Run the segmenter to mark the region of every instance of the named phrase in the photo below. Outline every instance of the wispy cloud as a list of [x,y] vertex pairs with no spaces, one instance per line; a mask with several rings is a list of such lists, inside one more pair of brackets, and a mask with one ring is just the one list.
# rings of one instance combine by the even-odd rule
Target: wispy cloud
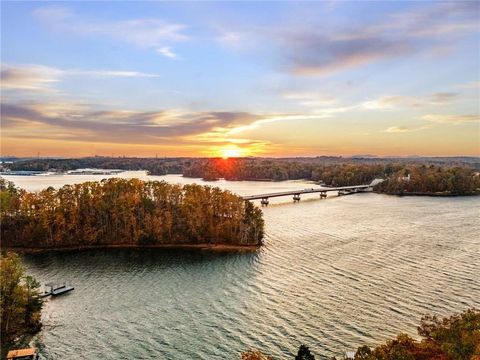
[[230,129],[225,133],[228,135],[234,135],[245,131],[250,130],[256,129],[262,125],[275,122],[285,122],[298,121],[305,120],[318,119],[325,117],[329,117],[329,115],[325,116],[314,114],[315,115],[295,114],[273,114],[269,115],[263,116],[262,117],[248,124],[244,125],[236,126]]
[[420,107],[430,105],[439,105],[448,104],[454,101],[458,97],[459,93],[453,92],[439,92],[428,95],[416,96],[390,95],[382,96],[376,99],[365,102],[361,105],[366,109],[377,110],[386,110],[401,107]]
[[[221,142],[229,141],[224,135],[231,129],[257,121],[262,116],[244,112],[199,112],[165,111],[141,112],[114,110],[110,111],[99,111],[87,104],[75,104],[65,103],[61,104],[39,103],[10,103],[4,102],[1,107],[2,123],[5,137],[9,135],[11,131],[22,132],[23,136],[40,137],[45,136],[46,130],[51,129],[48,133],[58,139],[60,134],[67,134],[69,138],[76,136],[78,141],[87,141],[132,144],[160,144],[177,142],[182,143],[184,137],[190,137],[208,133],[216,135],[209,138]],[[39,126],[42,130],[39,134],[37,130]]]
[[452,101],[456,99],[459,94],[455,92],[438,92],[440,93],[435,93],[429,96],[426,100],[428,103],[433,104],[442,104],[451,103]]
[[476,122],[480,122],[480,115],[461,115],[451,114],[453,115],[447,114],[428,114],[421,117],[421,119],[434,123],[441,124],[448,124],[457,125],[465,123]]
[[218,28],[217,31],[221,34],[216,37],[217,42],[226,47],[231,48],[237,50],[243,50],[252,47],[256,42],[254,35],[251,31],[243,30],[233,31],[227,28]]
[[57,31],[66,32],[83,36],[103,36],[117,41],[148,48],[161,49],[169,43],[186,40],[189,38],[185,33],[186,25],[182,24],[169,22],[161,19],[153,18],[148,18],[121,20],[103,20],[87,18],[75,13],[66,7],[56,6],[38,8],[34,13],[37,18],[47,26]]
[[215,28],[218,33],[217,41],[227,47],[237,50],[252,49],[257,53],[266,47],[275,52],[278,65],[288,73],[303,76],[319,75],[324,76],[378,62],[406,58],[417,55],[438,56],[453,49],[460,36],[478,32],[478,14],[480,10],[480,2],[436,2],[432,3],[417,3],[408,10],[388,13],[380,19],[363,23],[364,16],[360,16],[347,25],[329,27],[322,23],[306,20],[293,26],[278,25],[265,27],[261,25],[245,26],[241,25]]
[[264,36],[278,46],[279,53],[283,58],[283,64],[289,72],[299,75],[328,75],[343,70],[351,69],[376,62],[393,59],[404,58],[418,54],[433,54],[438,53],[439,49],[445,50],[454,47],[455,41],[460,35],[478,32],[478,14],[480,10],[480,3],[476,2],[421,3],[410,10],[391,14],[384,17],[382,21],[365,24],[358,24],[331,29],[321,26],[317,23],[306,23],[293,29],[280,28],[275,30],[264,30]]
[[36,65],[30,66],[14,66],[2,65],[0,73],[1,83],[1,87],[5,89],[9,89],[43,91],[54,91],[53,85],[60,80],[63,71],[49,67]]
[[352,68],[382,59],[386,59],[401,56],[412,52],[413,48],[409,43],[397,40],[384,39],[378,36],[372,36],[368,38],[348,39],[340,40],[329,37],[322,34],[309,33],[298,33],[283,37],[286,41],[285,48],[289,50],[285,54],[288,65],[292,73],[299,75],[326,75],[344,69]]
[[93,77],[126,77],[130,78],[145,77],[159,77],[155,74],[145,73],[136,71],[114,70],[92,70],[70,69],[61,69],[39,65],[15,65],[3,64],[0,72],[1,78],[1,87],[4,89],[27,90],[32,91],[44,91],[51,92],[56,91],[54,85],[66,77],[84,76]]
[[146,73],[135,71],[99,70],[82,70],[71,69],[67,70],[63,70],[63,76],[81,76],[104,77],[148,77],[146,78],[155,77],[160,77],[156,74]]
[[163,56],[169,58],[173,59],[177,58],[177,54],[173,52],[171,48],[167,46],[163,46],[165,47],[158,48],[156,51]]
[[390,127],[383,131],[383,132],[390,133],[400,133],[413,132],[427,129],[431,128],[431,125],[422,125],[424,126],[412,127],[398,126],[394,126]]
[[441,124],[454,125],[458,125],[466,123],[480,122],[480,115],[460,115],[438,114],[426,114],[428,115],[421,116],[420,119],[429,122],[429,124],[422,125],[414,127],[400,126],[391,126],[381,132],[387,133],[400,133],[413,132],[432,128]]
[[476,89],[480,88],[480,81],[470,81],[465,83],[457,85],[458,88],[469,89]]
[[331,106],[337,103],[338,99],[332,96],[326,95],[322,93],[318,92],[306,91],[289,91],[281,93],[284,99],[295,101],[297,104],[308,107],[313,107],[317,108],[322,107]]
[[399,133],[408,132],[412,130],[407,127],[401,126],[393,126],[388,128],[383,132],[394,133]]

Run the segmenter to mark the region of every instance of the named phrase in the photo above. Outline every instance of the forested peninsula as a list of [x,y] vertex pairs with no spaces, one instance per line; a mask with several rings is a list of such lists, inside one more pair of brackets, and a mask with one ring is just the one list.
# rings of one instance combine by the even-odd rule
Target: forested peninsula
[[114,179],[64,186],[57,190],[51,187],[39,192],[27,192],[2,179],[0,183],[2,247],[19,250],[112,247],[150,247],[205,248],[222,250],[255,249],[263,243],[264,223],[261,210],[253,204],[230,192],[208,186],[192,185],[181,186],[157,181]]
[[425,158],[327,157],[323,156],[308,158],[138,158],[114,157],[94,157],[74,159],[33,159],[17,161],[3,165],[7,170],[54,171],[62,172],[82,168],[96,168],[130,170],[145,170],[152,175],[181,174],[186,177],[199,178],[210,180],[224,179],[234,181],[261,181],[310,180],[329,186],[349,186],[370,183],[375,177],[387,180],[373,190],[380,193],[399,195],[469,195],[480,194],[480,158],[472,157],[435,157]]

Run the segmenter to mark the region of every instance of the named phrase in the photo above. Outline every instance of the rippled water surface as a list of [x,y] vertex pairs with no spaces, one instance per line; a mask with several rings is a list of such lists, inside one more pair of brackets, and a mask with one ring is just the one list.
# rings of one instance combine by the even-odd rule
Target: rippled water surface
[[[300,343],[307,343],[319,359],[337,355],[363,344],[373,345],[400,331],[414,334],[420,318],[425,313],[447,314],[480,305],[480,222],[480,197],[459,198],[395,197],[369,193],[341,197],[331,196],[321,201],[314,194],[295,204],[288,198],[277,200],[264,210],[266,226],[266,246],[255,254],[214,254],[205,252],[134,250],[111,250],[39,254],[25,256],[29,271],[41,281],[60,280],[71,282],[75,287],[75,292],[47,301],[44,313],[44,328],[35,341],[45,359],[109,359],[238,359],[241,351],[257,347],[279,359],[290,359]],[[229,189],[243,195],[316,186],[305,182],[218,182],[209,184]],[[95,176],[13,177],[8,178],[30,190],[67,183],[95,180]],[[176,176],[148,177],[143,173],[130,172],[122,176],[162,179],[172,182],[204,182]]]

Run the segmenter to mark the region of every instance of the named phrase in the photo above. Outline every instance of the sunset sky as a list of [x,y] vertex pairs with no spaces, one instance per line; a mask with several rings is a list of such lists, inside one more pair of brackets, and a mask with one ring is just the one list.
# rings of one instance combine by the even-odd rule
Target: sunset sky
[[133,156],[298,156],[372,154],[385,155],[480,155],[480,2],[474,2],[220,2],[2,2],[1,86],[2,90],[1,126],[2,134],[2,155],[67,157],[99,155]]

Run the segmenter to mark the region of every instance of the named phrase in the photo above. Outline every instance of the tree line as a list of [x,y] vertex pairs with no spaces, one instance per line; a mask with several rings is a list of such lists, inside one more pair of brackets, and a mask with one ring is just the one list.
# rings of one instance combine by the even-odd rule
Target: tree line
[[0,258],[0,280],[1,302],[0,312],[1,324],[1,353],[2,359],[10,347],[21,337],[28,334],[33,334],[39,331],[41,327],[41,311],[43,303],[39,296],[39,290],[40,284],[33,277],[25,275],[25,269],[17,255],[13,253],[3,253]]
[[153,175],[182,174],[183,168],[190,165],[189,159],[185,158],[139,158],[117,157],[87,157],[83,158],[61,159],[32,159],[17,161],[10,164],[3,164],[7,168],[15,171],[19,170],[34,171],[53,171],[64,172],[81,168],[92,168],[115,169],[136,171],[137,170],[144,170]]
[[[385,343],[372,348],[365,345],[358,348],[354,356],[354,360],[480,360],[480,310],[474,308],[442,319],[435,316],[424,316],[421,320],[420,326],[417,328],[420,339],[416,340],[406,334],[399,334],[395,339],[387,340]],[[272,360],[274,359],[257,350],[251,350],[241,354],[241,360]],[[313,353],[306,345],[301,345],[294,360],[316,360]],[[335,356],[332,360],[336,360]]]
[[94,157],[59,159],[44,158],[16,160],[11,163],[3,163],[3,167],[14,170],[49,171],[66,171],[81,168],[95,168],[133,170],[147,170],[151,175],[182,174],[186,176],[210,178],[212,177],[236,180],[254,180],[258,179],[281,180],[308,179],[312,178],[312,171],[330,165],[381,165],[387,168],[388,173],[388,166],[431,165],[454,167],[468,167],[480,171],[480,157],[422,157],[400,158],[358,157],[323,156],[313,157],[277,158],[232,158],[228,159],[216,158],[168,158],[164,157],[148,158],[126,157],[110,157],[96,156]]
[[351,163],[319,164],[312,162],[298,162],[270,160],[265,159],[252,162],[241,159],[208,159],[203,162],[199,162],[184,170],[184,176],[199,177],[209,180],[224,178],[228,180],[271,180],[276,181],[298,179],[306,179],[323,183],[328,186],[350,186],[364,184],[368,184],[377,177],[387,180],[375,188],[376,192],[391,194],[428,194],[465,195],[480,193],[480,173],[471,167],[465,166],[388,163],[361,164]]
[[150,246],[166,244],[171,245],[217,244],[230,245],[260,245],[263,237],[264,225],[261,209],[231,192],[212,187],[196,185],[177,185],[156,181],[145,182],[137,179],[128,180],[114,178],[95,182],[89,182],[73,185],[66,185],[57,190],[51,187],[39,192],[29,192],[15,187],[12,183],[0,179],[1,223],[1,236],[4,247],[17,248],[51,248],[91,246],[126,245]]
[[396,171],[392,174],[382,183],[376,186],[375,190],[382,193],[401,195],[404,194],[412,194],[416,195],[429,194],[462,195],[470,195],[480,193],[480,173],[469,168],[461,167],[444,167],[432,165],[428,166],[423,165],[419,166],[408,166]]
[[76,159],[44,159],[21,161],[7,165],[13,170],[52,170],[63,171],[87,167],[124,169],[125,170],[147,170],[151,175],[182,174],[186,177],[201,178],[208,180],[216,180],[222,178],[227,180],[276,181],[305,179],[324,183],[329,186],[349,186],[369,183],[376,178],[382,178],[388,180],[374,190],[382,193],[393,194],[427,194],[440,193],[458,195],[466,195],[480,192],[480,161],[476,158],[431,158],[409,159],[351,158],[332,157],[275,159],[271,158],[166,158],[162,159],[148,158],[114,158],[95,157]]

